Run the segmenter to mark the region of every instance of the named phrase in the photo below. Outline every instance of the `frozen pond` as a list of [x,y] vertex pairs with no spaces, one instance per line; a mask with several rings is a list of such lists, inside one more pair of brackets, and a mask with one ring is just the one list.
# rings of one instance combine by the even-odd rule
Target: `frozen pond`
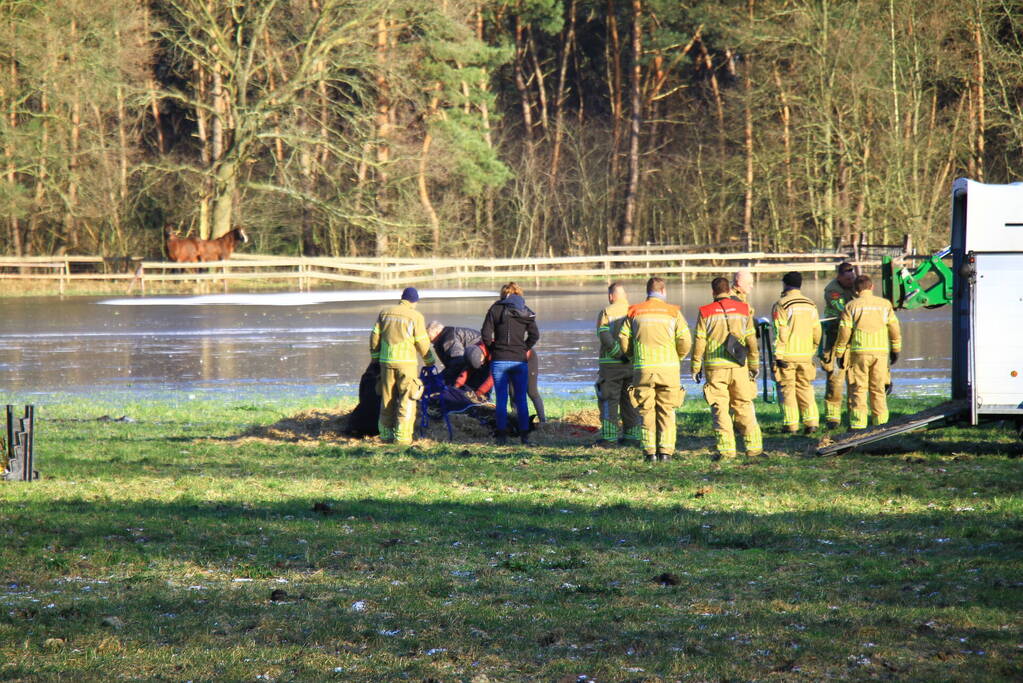
[[[398,295],[360,291],[328,292],[122,299],[104,298],[12,298],[0,305],[4,321],[0,333],[0,367],[4,396],[9,400],[31,400],[43,403],[65,394],[126,399],[169,399],[217,397],[255,399],[286,395],[353,395],[368,358],[368,335],[379,310]],[[527,302],[537,313],[542,337],[537,348],[541,363],[541,389],[549,394],[591,396],[596,364],[595,314],[607,299],[601,286],[526,289]],[[950,308],[900,312],[905,345],[895,372],[896,393],[947,393],[950,359]],[[423,290],[419,308],[428,320],[478,328],[495,290]],[[692,327],[698,306],[710,301],[708,286],[688,283],[683,301],[681,286],[674,280],[669,287],[669,302],[680,304]],[[758,317],[768,314],[780,288],[762,279],[754,296]],[[824,281],[808,280],[804,293],[820,302]],[[630,300],[640,301],[641,280],[630,286]],[[688,379],[688,361],[682,369]]]

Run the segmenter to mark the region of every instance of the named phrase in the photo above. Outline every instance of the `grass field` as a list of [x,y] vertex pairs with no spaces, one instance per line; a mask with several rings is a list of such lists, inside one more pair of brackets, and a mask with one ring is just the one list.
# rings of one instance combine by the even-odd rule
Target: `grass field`
[[[1019,680],[1023,675],[1023,477],[1015,432],[1007,428],[952,429],[908,436],[875,451],[834,458],[804,458],[810,439],[780,436],[776,407],[760,406],[769,459],[710,462],[711,425],[703,402],[687,401],[680,417],[681,456],[671,463],[646,464],[635,451],[587,449],[576,439],[529,448],[428,442],[408,448],[330,439],[296,442],[239,436],[309,407],[334,408],[327,399],[317,404],[81,403],[40,408],[36,445],[42,481],[0,485],[0,680],[467,681],[942,680]],[[551,400],[547,410],[555,417],[593,408],[589,403]],[[893,413],[914,412],[927,401],[894,400]]]

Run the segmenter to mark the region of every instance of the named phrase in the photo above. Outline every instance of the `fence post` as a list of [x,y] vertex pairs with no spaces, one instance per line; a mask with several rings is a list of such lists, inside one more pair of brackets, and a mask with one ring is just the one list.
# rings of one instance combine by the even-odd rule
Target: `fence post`
[[65,283],[66,279],[70,274],[70,264],[69,260],[65,255],[63,266],[61,269],[59,284],[59,292],[61,299],[65,294]]

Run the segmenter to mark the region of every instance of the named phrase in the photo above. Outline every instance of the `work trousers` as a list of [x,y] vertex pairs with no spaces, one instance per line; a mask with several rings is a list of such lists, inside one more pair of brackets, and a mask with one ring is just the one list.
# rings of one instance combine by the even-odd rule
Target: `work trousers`
[[804,362],[788,361],[785,368],[775,366],[775,377],[778,382],[784,427],[791,431],[796,430],[801,420],[804,427],[816,428],[820,420],[812,383],[816,375],[816,369],[812,361]]
[[413,365],[381,365],[381,371],[378,383],[378,393],[382,399],[378,424],[381,439],[387,442],[393,442],[401,444],[409,444],[412,440],[418,400],[423,395],[423,385],[417,374],[417,367]]
[[754,412],[753,400],[756,395],[756,384],[750,377],[749,371],[745,366],[732,368],[709,368],[704,370],[705,377],[704,396],[710,407],[715,429],[717,452],[723,457],[736,456],[736,442],[733,426],[742,434],[746,455],[753,456],[762,453],[763,448],[761,431]]
[[868,394],[869,396],[869,411],[875,425],[887,424],[889,416],[885,386],[890,380],[890,372],[887,355],[851,353],[847,366],[849,383],[850,429],[865,429],[868,423]]
[[645,456],[658,454],[669,455],[674,454],[676,442],[676,422],[675,409],[681,405],[685,395],[680,383],[679,371],[675,369],[644,370],[634,370],[632,381],[632,397],[641,422],[641,443]]
[[[823,353],[822,366],[826,373],[825,406],[825,419],[829,422],[841,422],[843,409],[843,393],[847,378],[845,369],[839,368],[834,358],[834,349],[829,349]],[[845,360],[848,368],[848,353]]]
[[601,439],[608,441],[616,441],[622,437],[639,441],[641,437],[642,422],[631,395],[633,376],[633,368],[624,362],[613,364],[601,364],[599,371],[598,380],[595,387],[600,409],[601,425]]
[[[822,362],[822,366],[826,372],[827,378],[825,397],[825,419],[829,422],[841,422],[843,405],[843,389],[846,383],[850,384],[850,394],[849,398],[850,410],[852,401],[851,392],[851,378],[847,375],[851,364],[851,353],[847,352],[845,356],[845,369],[838,368],[833,358],[833,350],[828,350]],[[885,377],[882,385],[887,385],[891,383],[890,368],[885,363]]]

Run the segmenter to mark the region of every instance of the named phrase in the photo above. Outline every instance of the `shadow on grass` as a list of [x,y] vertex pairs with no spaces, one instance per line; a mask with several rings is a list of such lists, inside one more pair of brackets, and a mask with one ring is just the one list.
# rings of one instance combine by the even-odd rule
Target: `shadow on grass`
[[[76,639],[116,637],[131,652],[164,648],[192,655],[188,663],[218,661],[220,676],[233,676],[217,649],[227,646],[243,648],[248,656],[262,648],[324,648],[377,659],[385,679],[423,665],[409,660],[438,645],[511,658],[510,670],[542,666],[547,655],[573,643],[593,646],[595,662],[614,657],[654,658],[669,645],[687,648],[687,666],[722,666],[713,659],[758,661],[754,645],[712,640],[705,628],[730,634],[749,632],[818,643],[812,660],[846,662],[849,633],[864,627],[911,640],[915,648],[948,627],[932,621],[945,610],[1015,610],[1021,601],[1013,571],[1023,557],[1018,518],[981,511],[952,517],[942,512],[861,515],[820,511],[756,513],[631,504],[587,505],[554,499],[545,504],[296,497],[286,501],[171,502],[63,500],[0,505],[5,521],[5,583],[38,590],[54,577],[109,577],[112,583],[83,594],[80,579],[68,579],[63,596],[25,602],[0,610],[0,626]],[[956,630],[957,636],[1015,643],[1014,634],[977,625]],[[273,576],[291,576],[284,604],[271,598]],[[307,678],[318,676],[296,653],[294,667]],[[104,626],[108,614],[118,616],[125,626]],[[80,664],[86,671],[104,664],[92,659]],[[351,607],[357,599],[370,603],[368,611]],[[971,584],[968,568],[985,569]],[[675,667],[672,656],[656,666]],[[812,628],[801,637],[792,626]]]
[[[931,553],[986,556],[997,543],[1001,553],[1019,552],[1023,545],[1019,521],[1011,515],[977,511],[954,515],[941,511],[883,514],[846,514],[827,510],[755,514],[743,511],[714,511],[683,505],[656,507],[627,504],[584,506],[575,501],[552,500],[548,505],[498,503],[422,502],[368,498],[354,500],[295,498],[281,502],[97,502],[84,499],[20,503],[5,510],[5,526],[12,540],[4,549],[49,556],[121,549],[128,560],[158,559],[225,566],[237,563],[240,553],[269,566],[293,553],[298,536],[310,547],[333,548],[341,541],[352,552],[378,552],[392,532],[414,528],[418,536],[443,545],[456,542],[500,549],[504,544],[578,546],[602,552],[625,546],[646,551],[709,549],[790,552],[811,551],[831,556],[875,554],[881,550],[897,554]],[[246,552],[238,541],[246,538],[260,541]],[[946,538],[937,544],[931,536]],[[353,527],[364,527],[353,536]]]

